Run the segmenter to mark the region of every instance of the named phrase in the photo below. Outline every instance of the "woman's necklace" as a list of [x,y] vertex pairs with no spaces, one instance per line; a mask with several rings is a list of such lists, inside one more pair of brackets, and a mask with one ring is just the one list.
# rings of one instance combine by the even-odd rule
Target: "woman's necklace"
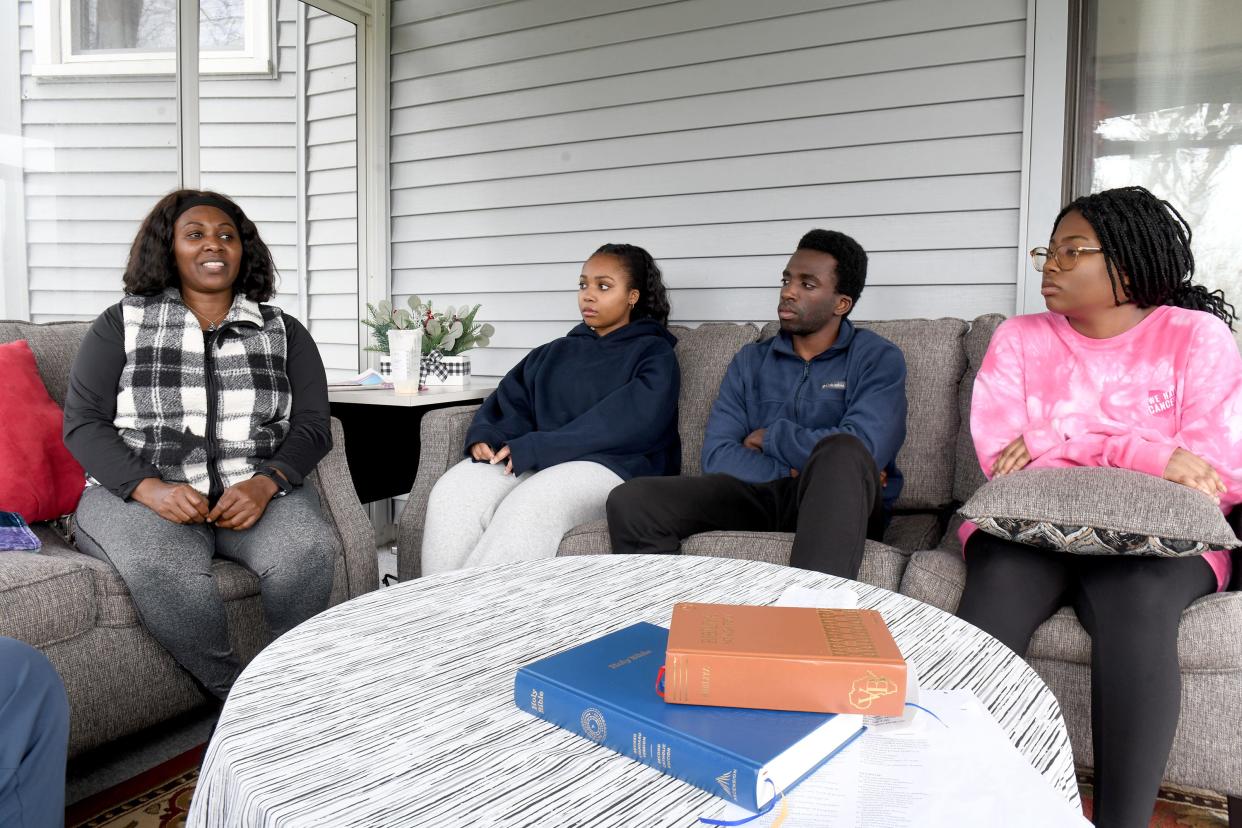
[[228,315],[228,310],[216,320],[212,321],[209,317],[205,316],[187,304],[186,307],[190,309],[197,317],[203,321],[208,323],[206,330],[208,332],[212,332],[216,331],[219,325]]

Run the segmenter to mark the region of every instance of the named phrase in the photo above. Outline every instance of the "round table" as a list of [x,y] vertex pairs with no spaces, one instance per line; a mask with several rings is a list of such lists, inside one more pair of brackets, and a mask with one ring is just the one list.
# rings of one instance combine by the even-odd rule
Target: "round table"
[[861,606],[879,609],[925,688],[970,688],[993,714],[1016,746],[1070,803],[1078,803],[1071,748],[1058,704],[1036,673],[995,639],[934,607],[879,588],[809,571],[751,561],[689,556],[591,556],[563,558],[430,576],[365,595],[330,609],[292,630],[259,654],[239,678],[222,712],[204,761],[188,821],[189,826],[490,826],[495,825],[688,826],[725,808],[720,799],[524,713],[513,703],[513,680],[517,667],[641,620],[667,626],[675,601],[770,604],[789,586],[851,586]]

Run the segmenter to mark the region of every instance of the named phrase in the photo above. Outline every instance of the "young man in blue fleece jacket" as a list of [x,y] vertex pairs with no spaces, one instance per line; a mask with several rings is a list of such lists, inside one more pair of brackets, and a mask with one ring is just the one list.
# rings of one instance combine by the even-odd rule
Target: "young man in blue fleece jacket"
[[611,491],[606,508],[614,553],[677,553],[683,537],[712,530],[795,531],[790,565],[850,578],[858,576],[865,540],[881,536],[887,512],[900,493],[902,479],[894,460],[906,434],[905,358],[894,344],[872,332],[856,328],[847,318],[864,288],[867,256],[857,242],[842,233],[816,229],[804,235],[782,275],[778,313],[782,330],[772,339],[744,347],[731,362],[708,420],[702,456],[703,477],[636,478]]

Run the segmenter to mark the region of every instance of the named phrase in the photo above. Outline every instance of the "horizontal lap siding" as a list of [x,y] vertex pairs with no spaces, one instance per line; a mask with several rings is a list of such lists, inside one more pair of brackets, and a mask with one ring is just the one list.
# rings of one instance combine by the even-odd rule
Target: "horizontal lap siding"
[[272,303],[297,317],[303,279],[298,269],[298,156],[297,145],[298,45],[297,26],[298,0],[278,0],[276,39],[276,77],[267,78],[225,78],[200,75],[200,162],[202,187],[229,195],[250,215],[253,203],[263,198],[264,216],[255,218],[261,236],[269,248],[279,273],[278,292]]
[[130,246],[141,221],[157,199],[177,185],[175,82],[171,78],[132,82],[40,80],[30,74],[33,58],[33,8],[30,2],[21,3],[21,130],[25,140],[24,211],[26,218],[26,271],[30,318],[36,322],[66,319],[89,320],[121,298],[121,281]]
[[814,226],[838,229],[855,236],[872,255],[868,285],[854,315],[861,320],[1013,312],[1021,153],[1026,3],[1021,0],[817,0],[683,0],[669,3],[646,0],[514,0],[510,2],[395,0],[392,13],[392,293],[400,303],[413,293],[442,306],[482,302],[480,318],[498,323],[492,347],[472,355],[476,372],[501,375],[533,347],[563,333],[576,322],[575,285],[581,263],[601,242],[631,242],[648,247],[664,268],[676,322],[765,321],[774,317],[777,278],[799,235]]
[[[131,243],[142,219],[160,197],[177,187],[176,87],[173,78],[127,80],[105,75],[89,79],[45,80],[30,75],[33,16],[24,1],[22,12],[22,130],[28,146],[24,187],[27,224],[27,270],[31,320],[90,319],[121,298],[122,277]],[[281,276],[277,305],[295,313],[298,306],[296,175],[296,0],[281,0],[278,15],[278,75],[273,78],[225,78],[204,76],[200,83],[202,185],[234,197],[253,220],[271,250]]]
[[307,265],[309,305],[308,327],[319,346],[330,380],[356,375],[359,366],[357,175],[357,107],[356,34],[354,25],[318,10],[308,8],[306,25],[307,39],[306,119],[307,139]]
[[[356,42],[354,26],[309,6],[304,57],[298,58],[297,0],[278,0],[276,40],[277,74],[273,77],[200,77],[200,162],[203,188],[218,190],[236,199],[258,226],[280,272],[275,304],[298,316],[302,289],[319,298],[305,323],[320,346],[330,377],[352,376],[358,369],[357,271]],[[125,80],[107,76],[69,81],[44,81],[29,75],[31,36],[24,30],[23,129],[28,144],[25,198],[31,319],[90,319],[121,296],[121,279],[132,238],[155,201],[177,185],[175,86],[172,79]],[[299,272],[298,166],[305,173],[305,274]],[[304,125],[297,124],[299,88],[306,94]],[[21,21],[27,29],[34,17],[24,2]],[[306,134],[305,157],[299,157],[299,128]],[[299,79],[299,62],[304,61],[306,75]]]

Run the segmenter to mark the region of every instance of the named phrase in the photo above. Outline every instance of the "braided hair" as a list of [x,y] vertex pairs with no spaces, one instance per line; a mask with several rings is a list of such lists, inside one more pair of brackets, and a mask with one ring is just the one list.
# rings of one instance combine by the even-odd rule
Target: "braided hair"
[[[1167,201],[1160,199],[1140,185],[1102,191],[1078,198],[1062,209],[1054,221],[1054,228],[1069,211],[1077,211],[1094,229],[1099,239],[1116,303],[1123,304],[1123,299],[1132,301],[1140,308],[1169,305],[1211,313],[1232,327],[1237,317],[1234,306],[1227,301],[1222,290],[1209,291],[1206,287],[1192,282],[1195,266],[1191,245],[1192,231],[1182,215]],[[1128,283],[1121,281],[1120,272],[1128,276]]]
[[643,248],[628,244],[604,244],[595,251],[594,255],[609,255],[618,259],[629,276],[632,288],[638,290],[640,295],[631,312],[631,319],[651,318],[662,325],[667,326],[671,308],[660,269],[650,254]]

